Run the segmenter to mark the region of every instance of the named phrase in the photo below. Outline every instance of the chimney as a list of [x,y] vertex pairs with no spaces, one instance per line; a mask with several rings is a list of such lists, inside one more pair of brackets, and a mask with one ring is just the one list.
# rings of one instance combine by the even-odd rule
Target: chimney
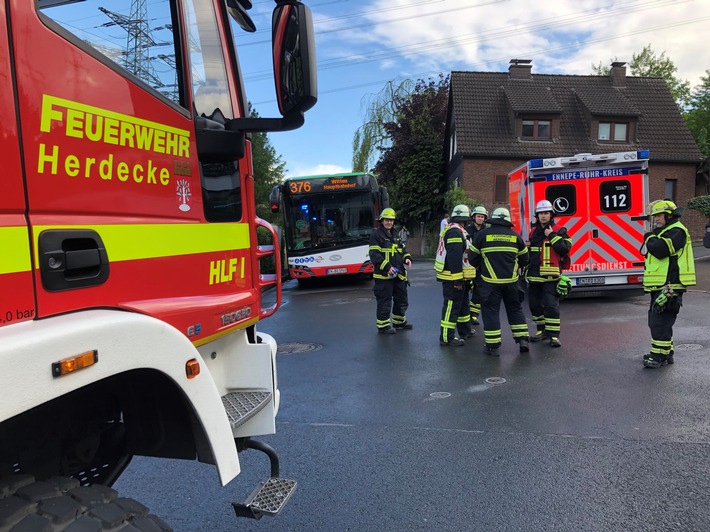
[[522,59],[511,59],[509,69],[509,79],[526,80],[532,79],[531,74],[532,60]]
[[611,83],[613,88],[626,88],[626,62],[618,62],[616,61],[612,63],[610,73]]

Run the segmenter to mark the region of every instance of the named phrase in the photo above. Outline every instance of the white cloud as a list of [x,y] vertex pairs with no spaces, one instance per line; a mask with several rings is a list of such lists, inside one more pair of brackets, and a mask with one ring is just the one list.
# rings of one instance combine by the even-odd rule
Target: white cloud
[[341,166],[330,164],[320,164],[313,166],[303,165],[296,163],[292,165],[289,163],[285,177],[291,178],[293,177],[336,174],[341,173],[347,173],[351,172],[351,168],[345,168]]
[[[710,0],[629,0],[623,1],[593,0],[585,2],[558,0],[551,2],[531,2],[527,0],[441,0],[424,3],[401,0],[378,0],[362,7],[373,27],[368,31],[355,31],[349,40],[368,46],[389,49],[388,55],[381,51],[382,61],[397,56],[407,64],[416,64],[420,72],[427,70],[447,72],[453,70],[504,71],[510,58],[533,59],[533,72],[563,74],[591,74],[591,64],[607,64],[611,58],[628,61],[648,44],[658,54],[665,52],[678,68],[677,75],[695,84],[710,65],[697,59],[707,57],[705,39],[710,13]],[[399,5],[398,11],[381,11],[385,6]]]

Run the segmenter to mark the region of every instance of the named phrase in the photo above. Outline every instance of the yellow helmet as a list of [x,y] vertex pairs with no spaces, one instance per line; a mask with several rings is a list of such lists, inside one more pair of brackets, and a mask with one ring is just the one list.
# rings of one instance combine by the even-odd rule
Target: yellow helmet
[[379,217],[379,220],[394,220],[396,219],[396,215],[394,209],[390,208],[384,208]]
[[653,216],[658,214],[665,213],[671,216],[675,210],[676,211],[677,207],[675,203],[669,200],[657,200],[649,205],[648,210],[650,215]]

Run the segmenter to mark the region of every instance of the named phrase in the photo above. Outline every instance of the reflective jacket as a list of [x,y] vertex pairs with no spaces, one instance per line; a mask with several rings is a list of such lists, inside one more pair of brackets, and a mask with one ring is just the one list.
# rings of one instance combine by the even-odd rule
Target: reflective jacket
[[685,291],[686,287],[695,285],[696,281],[692,243],[688,230],[675,218],[664,226],[646,234],[644,240],[646,252],[644,275],[644,290],[648,292],[660,290],[666,285],[677,291]]
[[536,221],[530,236],[530,263],[526,272],[526,278],[531,282],[538,282],[557,281],[561,274],[561,264],[569,254],[572,246],[572,239],[568,236],[566,228],[557,226],[554,222],[551,226],[552,231],[548,238],[545,234],[544,229],[540,222]]
[[387,231],[382,225],[371,234],[369,245],[369,256],[374,268],[373,279],[390,280],[389,273],[390,268],[394,267],[398,269],[397,278],[407,281],[407,272],[404,266],[404,262],[411,257],[401,240],[394,230]]
[[529,259],[528,248],[517,233],[513,230],[510,222],[500,219],[491,219],[486,223],[491,224],[476,234],[471,250],[471,262],[480,272],[481,278],[488,283],[499,284],[516,283],[519,277],[518,268],[528,265]]
[[468,263],[468,249],[469,245],[465,230],[459,223],[450,223],[442,232],[440,236],[435,263],[435,269],[437,272],[437,280],[442,281],[459,281],[465,278],[473,278],[473,274],[475,273]]

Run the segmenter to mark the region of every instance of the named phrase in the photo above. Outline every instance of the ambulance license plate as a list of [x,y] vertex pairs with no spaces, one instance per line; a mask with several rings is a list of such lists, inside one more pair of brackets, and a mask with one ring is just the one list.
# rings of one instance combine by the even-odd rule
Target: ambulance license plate
[[577,278],[577,285],[601,285],[605,284],[605,277],[588,277],[586,278]]
[[330,269],[327,269],[326,272],[327,275],[348,273],[347,272],[347,268],[334,268]]

